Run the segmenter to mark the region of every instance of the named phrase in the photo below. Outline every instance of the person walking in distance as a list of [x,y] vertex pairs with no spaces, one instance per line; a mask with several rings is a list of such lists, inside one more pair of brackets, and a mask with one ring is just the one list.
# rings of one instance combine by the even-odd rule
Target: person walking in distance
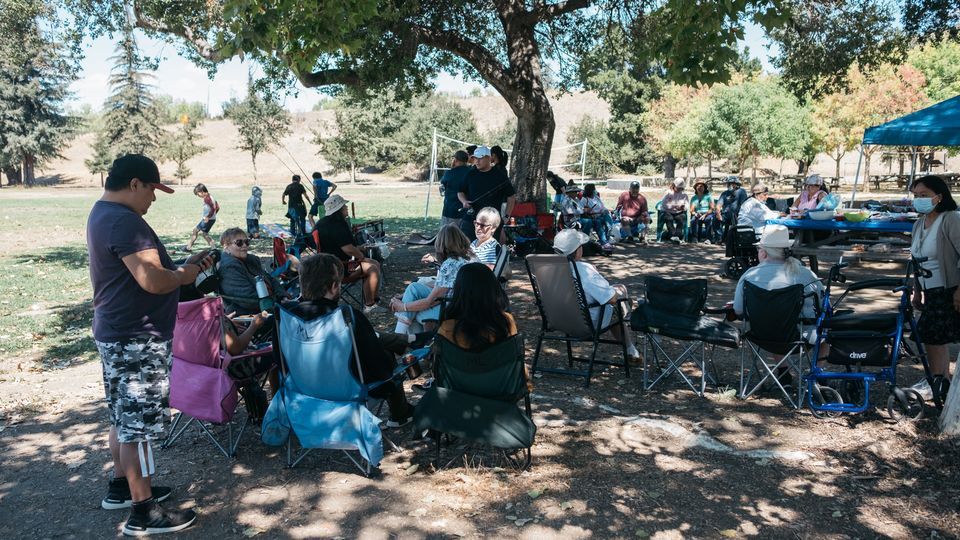
[[108,510],[130,508],[130,514],[123,528],[123,534],[141,536],[179,531],[190,526],[197,519],[194,510],[179,511],[163,508],[159,503],[170,496],[170,488],[151,485],[155,467],[151,442],[164,437],[169,414],[168,405],[172,342],[180,287],[194,282],[198,274],[212,265],[212,259],[204,252],[193,255],[180,266],[175,265],[156,234],[143,218],[156,198],[156,190],[171,194],[174,190],[162,184],[156,163],[144,155],[130,154],[116,159],[110,168],[102,197],[94,204],[87,221],[87,240],[90,276],[93,289],[93,335],[102,365],[106,398],[110,419],[109,442],[113,463],[113,475],[101,507]]

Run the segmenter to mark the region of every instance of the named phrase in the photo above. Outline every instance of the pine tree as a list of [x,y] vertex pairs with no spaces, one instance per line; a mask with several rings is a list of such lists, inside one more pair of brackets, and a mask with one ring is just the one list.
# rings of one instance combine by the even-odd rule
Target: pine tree
[[186,161],[211,149],[206,146],[198,144],[199,135],[194,131],[197,126],[196,122],[188,118],[184,118],[178,131],[167,136],[164,141],[160,154],[160,158],[174,162],[178,165],[174,174],[180,181],[181,186],[185,180],[193,173],[186,165]]
[[76,77],[77,65],[68,48],[59,41],[53,26],[42,22],[53,15],[52,9],[41,1],[18,2],[16,10],[6,5],[7,1],[0,1],[0,35],[5,36],[0,42],[0,170],[7,174],[9,183],[34,184],[35,168],[47,160],[59,156],[60,151],[75,131],[76,121],[64,111],[64,102],[70,97],[69,86]]
[[96,138],[92,147],[94,154],[90,159],[83,160],[85,165],[91,174],[100,174],[100,178],[101,188],[104,184],[104,174],[108,172],[112,162],[116,157],[111,150],[109,141],[103,129],[96,133]]
[[151,155],[157,153],[161,146],[163,132],[159,124],[159,115],[154,104],[151,85],[147,82],[153,77],[147,70],[148,66],[145,60],[139,55],[132,28],[126,27],[122,41],[117,46],[115,55],[110,58],[114,63],[110,79],[111,93],[104,104],[104,133],[112,152],[116,156],[132,153]]
[[254,171],[254,182],[257,183],[256,162],[257,156],[261,153],[268,151],[290,132],[290,116],[271,96],[262,97],[257,93],[252,78],[248,78],[248,96],[241,102],[230,107],[227,116],[236,126],[240,137],[237,148],[250,153]]

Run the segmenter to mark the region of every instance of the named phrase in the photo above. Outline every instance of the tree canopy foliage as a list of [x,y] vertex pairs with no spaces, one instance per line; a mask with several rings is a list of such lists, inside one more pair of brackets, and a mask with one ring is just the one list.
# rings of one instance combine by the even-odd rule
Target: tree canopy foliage
[[161,159],[172,161],[178,165],[173,175],[180,180],[180,186],[193,173],[185,163],[191,159],[210,150],[210,148],[198,143],[199,136],[196,132],[197,121],[184,116],[178,128],[172,133],[167,134],[164,138],[160,154]]
[[152,67],[139,53],[132,27],[127,27],[121,40],[117,45],[115,54],[111,59],[114,63],[109,81],[111,92],[104,104],[103,123],[104,134],[114,157],[132,153],[150,155],[158,154],[162,141],[163,131],[160,127],[159,113],[154,103],[152,80]]
[[[579,55],[594,47],[599,35],[618,27],[630,38],[635,63],[644,65],[653,59],[666,67],[671,77],[684,81],[718,81],[729,75],[729,64],[735,60],[746,19],[768,27],[784,22],[786,0],[713,0],[697,3],[679,0],[650,3],[637,0],[572,0],[532,3],[521,0],[424,0],[420,2],[397,2],[382,0],[346,0],[334,3],[301,3],[284,0],[226,0],[220,3],[203,0],[142,0],[132,3],[135,24],[149,32],[178,41],[187,56],[208,67],[238,54],[261,61],[268,75],[267,82],[283,87],[295,76],[305,87],[322,88],[344,85],[371,88],[391,87],[397,92],[419,93],[433,74],[443,69],[481,80],[493,87],[510,105],[518,121],[511,172],[521,198],[539,200],[546,194],[545,174],[556,125],[547,95],[546,64],[550,62],[551,82],[562,89],[575,82]],[[121,0],[64,0],[85,27],[99,33],[116,27],[125,14]]]
[[4,36],[0,43],[0,171],[6,173],[9,183],[33,184],[35,176],[35,168],[49,159],[59,156],[62,148],[76,131],[77,121],[65,111],[64,105],[70,96],[69,86],[76,78],[78,70],[76,51],[70,47],[69,38],[59,26],[54,8],[39,0],[0,0],[0,35]]
[[938,41],[930,41],[911,50],[908,55],[908,63],[923,73],[926,82],[925,93],[935,103],[955,96],[960,95],[960,42],[945,37]]

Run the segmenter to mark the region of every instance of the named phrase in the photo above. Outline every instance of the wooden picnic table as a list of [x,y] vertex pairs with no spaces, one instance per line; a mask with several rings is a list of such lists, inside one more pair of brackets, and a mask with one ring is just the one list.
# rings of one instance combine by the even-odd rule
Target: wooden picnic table
[[[781,224],[794,232],[794,244],[792,250],[795,256],[808,258],[811,270],[818,272],[819,259],[823,257],[831,259],[842,257],[846,259],[905,262],[910,259],[909,246],[909,235],[913,227],[913,221],[888,221],[870,220],[858,222],[827,220],[804,219],[780,219],[768,220],[767,224]],[[874,245],[885,243],[890,246],[889,251],[854,250],[851,246],[854,242],[867,245]]]

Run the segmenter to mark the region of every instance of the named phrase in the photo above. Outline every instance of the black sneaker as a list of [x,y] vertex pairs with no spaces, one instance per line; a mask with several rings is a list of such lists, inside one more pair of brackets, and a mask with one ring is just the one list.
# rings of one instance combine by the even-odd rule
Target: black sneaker
[[[127,478],[112,478],[108,485],[108,494],[101,502],[101,507],[106,510],[111,510],[122,509],[131,507],[132,499]],[[170,496],[171,488],[160,486],[152,486],[152,498],[158,502],[165,500]]]
[[165,509],[158,504],[153,498],[142,502],[132,505],[130,515],[123,528],[123,535],[128,536],[145,536],[175,532],[185,529],[193,524],[196,518],[196,513],[192,510],[185,511]]

